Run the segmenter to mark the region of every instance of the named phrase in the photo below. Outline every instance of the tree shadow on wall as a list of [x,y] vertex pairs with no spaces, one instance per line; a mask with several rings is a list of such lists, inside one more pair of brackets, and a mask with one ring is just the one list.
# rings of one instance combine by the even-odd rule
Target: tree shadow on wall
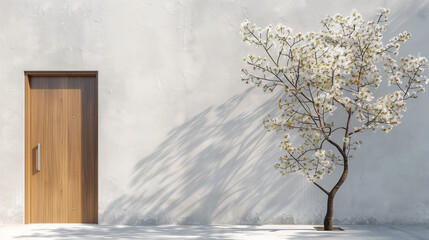
[[[310,208],[311,191],[306,191],[309,185],[303,177],[290,175],[284,178],[272,167],[282,153],[279,146],[282,136],[265,130],[262,124],[263,118],[269,114],[276,115],[276,104],[281,93],[275,95],[255,108],[248,105],[256,89],[250,88],[244,92],[233,97],[219,107],[210,107],[198,114],[188,121],[170,131],[165,140],[158,146],[154,152],[137,163],[130,182],[132,190],[112,202],[101,215],[100,222],[112,224],[135,224],[139,225],[158,224],[254,224],[268,223],[289,224],[296,223],[290,213],[296,204]],[[316,209],[317,217],[311,221],[320,221],[321,216]]]

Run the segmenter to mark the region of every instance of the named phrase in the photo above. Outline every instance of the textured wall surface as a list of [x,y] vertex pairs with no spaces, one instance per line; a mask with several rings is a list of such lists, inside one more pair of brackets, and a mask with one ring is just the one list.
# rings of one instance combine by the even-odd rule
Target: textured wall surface
[[[24,205],[24,70],[99,70],[99,224],[199,224],[322,223],[326,202],[325,195],[302,176],[294,175],[282,176],[272,167],[281,153],[278,147],[280,136],[266,132],[262,125],[262,118],[275,110],[276,95],[263,93],[240,82],[241,59],[250,49],[240,41],[239,26],[244,18],[263,26],[280,22],[302,32],[320,29],[320,19],[326,15],[339,13],[348,14],[356,7],[366,18],[373,18],[378,7],[389,7],[392,11],[388,37],[405,30],[413,33],[413,37],[402,49],[403,53],[429,55],[428,41],[429,33],[429,1],[340,0],[336,1],[297,0],[269,1],[219,1],[215,0],[165,1],[100,1],[50,0],[46,1],[2,0],[0,7],[0,223],[23,223]],[[388,134],[367,134],[364,143],[351,163],[349,178],[337,194],[334,223],[353,224],[396,223],[429,223],[429,110],[429,94],[409,104],[404,123]],[[332,186],[337,176],[326,177],[321,185]]]

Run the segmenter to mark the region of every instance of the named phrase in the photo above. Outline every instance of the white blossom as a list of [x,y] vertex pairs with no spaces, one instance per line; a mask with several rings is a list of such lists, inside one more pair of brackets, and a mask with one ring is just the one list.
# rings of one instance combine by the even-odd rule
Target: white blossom
[[[294,33],[292,29],[282,24],[261,28],[245,20],[241,25],[241,32],[244,42],[261,49],[265,54],[261,56],[250,54],[243,60],[247,66],[242,69],[242,82],[252,83],[266,91],[271,91],[279,87],[284,90],[284,94],[277,103],[282,115],[278,118],[268,118],[263,121],[266,129],[278,132],[288,132],[279,146],[286,151],[275,166],[283,174],[296,172],[306,175],[310,181],[321,179],[325,173],[331,173],[336,165],[344,163],[343,153],[350,157],[349,153],[362,143],[359,139],[351,143],[351,137],[355,139],[366,130],[389,132],[399,123],[406,108],[406,100],[417,97],[426,90],[422,84],[429,84],[429,79],[423,74],[428,65],[428,61],[425,57],[415,56],[398,57],[401,45],[411,38],[411,34],[405,31],[383,43],[383,34],[387,29],[389,9],[379,9],[379,15],[373,20],[367,21],[355,10],[348,16],[337,15],[328,16],[321,21],[323,27],[319,32]],[[381,95],[376,92],[384,79],[387,83],[388,87],[386,95]],[[290,134],[300,136],[292,141]],[[342,153],[331,142],[342,148]],[[351,116],[345,119],[339,116]]]

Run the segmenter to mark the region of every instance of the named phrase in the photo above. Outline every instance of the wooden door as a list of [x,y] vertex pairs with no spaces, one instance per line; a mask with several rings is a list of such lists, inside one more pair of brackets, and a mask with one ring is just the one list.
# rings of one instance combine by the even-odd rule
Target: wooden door
[[97,185],[97,121],[97,80],[96,76],[81,74],[28,74],[26,80],[26,159],[26,223],[97,223],[98,212]]

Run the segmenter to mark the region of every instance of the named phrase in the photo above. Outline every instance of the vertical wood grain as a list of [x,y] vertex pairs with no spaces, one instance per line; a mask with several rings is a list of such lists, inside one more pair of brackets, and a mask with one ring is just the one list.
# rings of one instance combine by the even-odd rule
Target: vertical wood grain
[[[26,223],[98,223],[98,174],[97,167],[98,161],[97,100],[97,77],[83,76],[66,76],[62,75],[50,76],[33,76],[26,79],[26,88],[26,136]],[[41,172],[37,171],[37,143],[41,143]]]
[[25,93],[25,148],[25,168],[24,170],[25,180],[25,224],[31,223],[30,222],[30,213],[29,209],[30,209],[29,205],[30,201],[30,169],[31,169],[29,165],[30,153],[30,149],[29,151],[30,145],[29,139],[30,125],[29,117],[30,115],[30,89],[29,76],[25,75],[24,83]]

